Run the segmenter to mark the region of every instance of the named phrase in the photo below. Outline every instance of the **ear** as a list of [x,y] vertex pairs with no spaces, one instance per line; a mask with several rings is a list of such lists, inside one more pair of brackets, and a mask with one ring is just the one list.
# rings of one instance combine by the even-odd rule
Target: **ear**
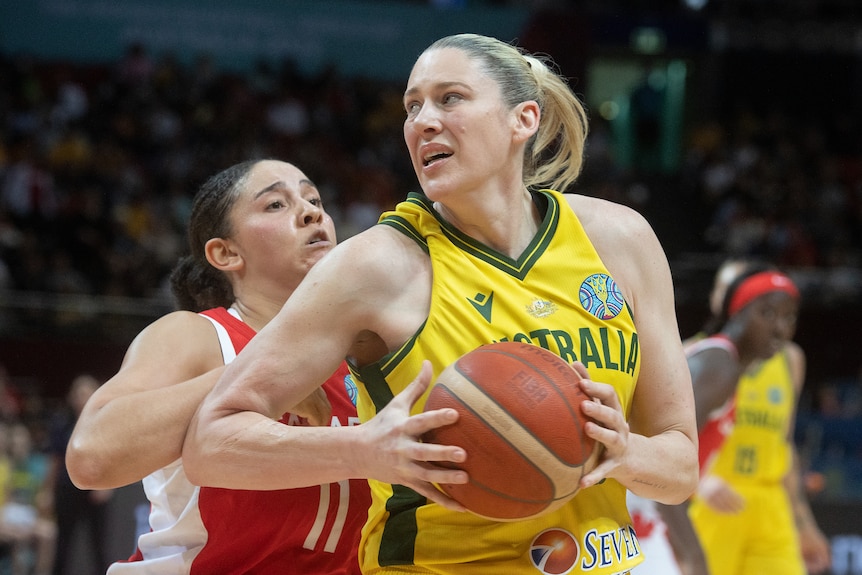
[[212,238],[206,242],[204,250],[207,261],[217,269],[223,271],[234,271],[242,267],[244,261],[242,257],[234,248],[231,241],[223,238]]
[[526,142],[538,131],[541,115],[540,107],[536,101],[530,100],[519,104],[513,109],[514,131],[514,137],[517,142]]

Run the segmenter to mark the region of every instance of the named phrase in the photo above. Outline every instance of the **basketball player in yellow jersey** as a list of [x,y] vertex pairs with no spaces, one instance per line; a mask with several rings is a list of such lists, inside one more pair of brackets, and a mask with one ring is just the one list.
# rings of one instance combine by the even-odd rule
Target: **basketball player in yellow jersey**
[[[793,341],[799,294],[788,278],[766,266],[742,261],[728,261],[719,270],[710,303],[714,326],[721,326],[717,335],[699,335],[688,342],[700,431],[701,486],[688,511],[698,540],[705,554],[710,575],[751,575],[763,573],[800,574],[821,572],[829,566],[829,547],[814,519],[801,488],[792,437],[795,409],[804,379],[805,359],[802,350]],[[663,509],[678,556],[689,554],[697,542],[691,540],[682,515]],[[706,374],[724,373],[723,380]],[[722,380],[732,387],[723,391]],[[715,330],[707,326],[707,334]]]
[[[371,365],[352,368],[370,396],[363,398],[360,420],[370,419],[397,394],[428,359],[436,366],[447,366],[479,342],[520,341],[547,348],[570,362],[581,361],[589,370],[590,378],[613,385],[623,411],[628,413],[641,363],[638,338],[631,311],[563,196],[555,192],[541,191],[533,196],[544,218],[533,241],[518,260],[511,259],[462,234],[441,219],[428,199],[416,193],[380,221],[402,232],[430,255],[433,276],[449,278],[434,285],[429,315],[421,331],[398,351]],[[402,487],[371,481],[374,497],[361,556],[368,573],[387,565],[420,565],[434,573],[469,574],[525,573],[555,564],[561,572],[617,573],[639,562],[641,552],[625,506],[625,487],[612,479],[583,491],[562,509],[528,521],[496,522],[468,514],[456,515],[438,505],[429,504],[422,495]],[[470,541],[493,542],[493,546],[466,544]]]
[[794,383],[800,379],[793,374],[800,372],[802,357],[797,345],[788,343],[782,351],[752,367],[740,378],[735,398],[733,428],[706,468],[700,489],[688,512],[705,552],[712,575],[779,573],[789,575],[802,575],[806,573],[799,547],[791,502],[784,484],[791,465],[791,448],[789,444],[797,393]]
[[[735,395],[735,426],[707,468],[698,493],[689,511],[713,574],[773,572],[788,573],[821,573],[829,567],[831,560],[828,542],[816,523],[801,484],[798,459],[792,438],[796,408],[805,377],[805,354],[794,341],[788,341],[780,352],[749,367],[739,381]],[[730,260],[719,271],[710,304],[714,312],[720,310],[725,291],[752,263]],[[761,549],[771,544],[771,550],[758,557],[758,542]],[[734,557],[742,559],[739,570],[733,571]]]
[[[569,86],[543,61],[494,38],[463,33],[436,41],[416,61],[404,91],[404,137],[423,195],[411,195],[377,225],[340,244],[315,266],[278,315],[232,362],[190,425],[183,454],[188,475],[205,484],[252,489],[276,489],[294,474],[283,430],[271,423],[272,414],[312,393],[345,356],[361,383],[357,405],[363,424],[347,428],[295,428],[319,439],[317,481],[361,477],[372,479],[373,499],[360,551],[363,574],[516,575],[568,574],[621,575],[642,560],[625,505],[625,490],[668,503],[682,502],[698,483],[693,395],[677,326],[670,269],[658,239],[646,220],[631,208],[584,195],[549,192],[569,188],[580,171],[586,132],[586,112]],[[589,419],[584,432],[601,444],[601,458],[595,469],[581,478],[581,492],[563,508],[539,519],[507,523],[478,520],[436,488],[434,483],[465,483],[468,474],[453,468],[471,455],[461,448],[420,442],[425,429],[455,422],[458,412],[447,408],[423,413],[423,395],[432,378],[459,356],[483,344],[504,340],[529,341],[576,363],[587,399],[578,406]]]

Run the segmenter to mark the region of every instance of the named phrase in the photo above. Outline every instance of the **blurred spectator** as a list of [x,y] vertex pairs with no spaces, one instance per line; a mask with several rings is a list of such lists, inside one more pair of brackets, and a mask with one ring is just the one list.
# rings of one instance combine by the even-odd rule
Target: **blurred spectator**
[[[14,421],[21,415],[22,409],[22,402],[20,394],[14,385],[7,369],[4,365],[0,364],[0,423],[8,423]],[[7,439],[5,428],[3,428],[3,432],[0,436],[0,458],[6,454]]]
[[22,222],[40,224],[54,219],[59,209],[59,202],[54,185],[53,175],[44,168],[42,155],[36,148],[36,141],[32,136],[22,134],[15,138],[10,149],[10,157],[8,166],[5,171],[0,190],[0,205],[9,211],[11,216]]
[[89,374],[81,374],[73,379],[67,394],[65,407],[57,413],[51,422],[48,452],[50,463],[47,486],[53,495],[53,509],[57,527],[56,549],[52,575],[87,575],[81,566],[71,570],[72,544],[80,527],[84,527],[87,533],[87,542],[91,557],[91,575],[104,575],[109,565],[105,549],[108,502],[113,494],[113,490],[95,491],[82,491],[73,485],[66,470],[65,461],[66,448],[75,423],[89,397],[98,389],[100,382]]
[[[854,377],[837,378],[824,383],[819,387],[817,399],[817,412],[826,418],[843,419],[862,418],[862,365]],[[862,456],[862,444],[859,444],[860,456]],[[862,428],[860,428],[860,440],[862,440]]]
[[73,73],[69,66],[62,66],[56,75],[57,89],[54,104],[50,111],[50,120],[56,127],[61,128],[84,117],[89,107],[89,98],[82,84],[73,77]]
[[147,86],[151,79],[154,71],[154,66],[146,46],[140,42],[133,42],[128,46],[124,55],[118,64],[117,69],[117,77],[122,84],[133,88],[142,88]]
[[11,575],[48,575],[53,559],[56,529],[48,507],[45,490],[48,465],[46,456],[34,447],[31,431],[24,423],[11,423],[8,430],[9,460],[9,473],[4,485],[5,497],[0,514],[0,542],[4,543],[3,554],[11,565]]
[[[40,291],[69,290],[100,295],[160,297],[169,263],[184,240],[182,231],[191,193],[204,176],[243,157],[291,157],[305,165],[327,198],[328,208],[345,238],[374,223],[378,214],[415,187],[415,177],[401,146],[402,85],[342,74],[333,64],[316,75],[303,73],[295,61],[259,59],[246,74],[219,69],[211,55],[201,52],[188,65],[169,52],[154,56],[144,43],[133,43],[115,64],[80,65],[39,61],[22,55],[0,61],[0,77],[7,96],[0,99],[2,147],[0,156],[0,258],[8,270],[8,287]],[[861,119],[843,110],[841,119],[817,121],[794,118],[777,107],[764,114],[740,104],[725,117],[707,118],[689,128],[691,135],[684,172],[655,181],[656,174],[622,171],[615,162],[608,127],[593,117],[587,151],[599,158],[601,170],[587,169],[577,184],[583,192],[631,204],[655,222],[659,236],[685,240],[668,249],[701,252],[721,257],[755,255],[786,266],[857,267],[862,260],[862,158],[850,135]],[[46,282],[51,268],[62,265],[81,276],[73,282]],[[570,76],[585,79],[585,62],[578,62]],[[69,255],[53,258],[58,246],[66,246]],[[838,129],[845,136],[838,145],[833,137]]]

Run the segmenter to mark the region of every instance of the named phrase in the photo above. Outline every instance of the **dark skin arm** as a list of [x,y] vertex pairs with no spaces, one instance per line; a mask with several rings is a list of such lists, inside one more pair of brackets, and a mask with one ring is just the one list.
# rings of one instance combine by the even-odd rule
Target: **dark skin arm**
[[[799,535],[801,551],[808,571],[813,574],[824,573],[831,565],[831,551],[828,539],[819,527],[810,506],[801,477],[799,455],[793,441],[792,433],[795,427],[795,412],[794,418],[789,427],[787,440],[792,450],[792,466],[784,482],[790,498]],[[795,398],[795,406],[798,406],[798,401],[804,384],[806,368],[806,357],[799,345],[790,341],[785,348],[794,382]]]
[[[710,414],[721,407],[733,397],[741,371],[735,356],[720,348],[712,348],[696,354],[688,359],[695,399],[695,407],[698,432],[702,430]],[[667,526],[668,541],[673,549],[684,575],[709,575],[703,550],[688,516],[688,501],[678,505],[665,505],[657,502],[657,508]]]

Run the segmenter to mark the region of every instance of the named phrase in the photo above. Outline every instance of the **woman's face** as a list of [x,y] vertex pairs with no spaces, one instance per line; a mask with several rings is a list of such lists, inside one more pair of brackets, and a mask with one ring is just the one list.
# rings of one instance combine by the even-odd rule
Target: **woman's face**
[[798,312],[798,300],[783,292],[771,292],[763,295],[752,301],[744,312],[747,314],[748,324],[745,332],[747,345],[751,345],[757,356],[763,358],[770,357],[780,350],[786,342],[792,339],[795,334]]
[[507,109],[501,98],[499,86],[482,69],[477,60],[470,59],[465,52],[452,48],[428,50],[420,56],[413,68],[404,96],[404,105],[407,116],[404,125],[404,135],[413,166],[423,190],[429,198],[443,200],[451,191],[470,191],[514,175],[520,180],[521,161],[513,130],[517,121],[516,112]]
[[266,160],[258,163],[253,167],[231,212],[232,233],[230,239],[232,247],[244,261],[243,278],[260,276],[270,280],[280,289],[297,286],[309,269],[336,245],[336,235],[333,221],[324,210],[318,189],[298,168],[285,162]]

